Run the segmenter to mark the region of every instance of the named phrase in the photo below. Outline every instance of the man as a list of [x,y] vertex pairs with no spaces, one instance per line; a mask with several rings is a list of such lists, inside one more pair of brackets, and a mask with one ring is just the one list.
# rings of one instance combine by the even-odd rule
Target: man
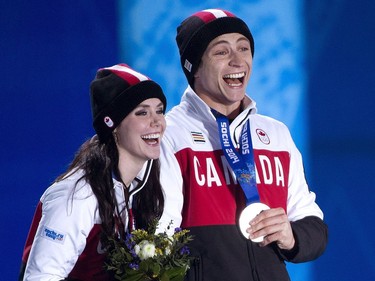
[[[284,262],[306,262],[317,258],[324,252],[327,242],[327,227],[323,221],[323,213],[315,202],[315,194],[309,191],[304,175],[302,158],[294,143],[286,126],[278,121],[256,113],[256,103],[244,93],[251,74],[254,51],[254,41],[248,25],[228,11],[211,9],[198,12],[184,20],[178,28],[176,39],[180,54],[182,67],[189,84],[179,104],[167,114],[167,128],[162,144],[161,164],[163,185],[182,186],[184,197],[182,216],[182,227],[190,229],[194,239],[190,247],[196,258],[188,275],[189,280],[231,281],[260,280],[290,280]],[[263,206],[250,214],[239,216],[255,206]]]

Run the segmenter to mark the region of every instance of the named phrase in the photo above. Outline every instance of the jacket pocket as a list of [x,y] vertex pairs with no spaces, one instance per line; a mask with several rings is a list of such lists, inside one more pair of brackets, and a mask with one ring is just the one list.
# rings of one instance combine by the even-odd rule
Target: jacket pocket
[[202,260],[201,256],[198,251],[197,252],[194,248],[190,248],[192,259],[191,263],[190,268],[187,272],[186,276],[184,280],[187,281],[202,281],[202,269],[203,271],[202,264]]

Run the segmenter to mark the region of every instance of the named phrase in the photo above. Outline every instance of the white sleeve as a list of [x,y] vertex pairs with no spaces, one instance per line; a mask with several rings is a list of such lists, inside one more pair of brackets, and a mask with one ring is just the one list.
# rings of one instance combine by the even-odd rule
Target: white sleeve
[[288,130],[289,136],[289,140],[292,148],[290,157],[291,159],[290,164],[288,194],[287,209],[288,217],[290,221],[295,221],[303,218],[307,216],[316,216],[323,219],[323,212],[315,202],[316,196],[314,192],[310,191],[306,181],[302,158],[301,154],[295,145]]
[[45,280],[61,280],[67,277],[73,268],[78,258],[84,249],[86,244],[86,239],[92,229],[94,220],[94,214],[96,206],[96,198],[91,194],[91,188],[83,187],[77,195],[76,193],[73,202],[71,195],[71,180],[65,180],[52,186],[43,194],[41,199],[42,205],[42,215],[32,246],[25,271],[24,280],[36,280],[40,281]]
[[163,138],[162,142],[160,159],[161,169],[161,173],[160,177],[161,183],[163,190],[165,199],[163,215],[161,217],[157,232],[164,232],[172,220],[173,223],[167,233],[172,234],[175,228],[180,226],[182,219],[183,196],[182,187],[182,179],[180,167],[175,156],[172,148],[170,144],[166,138]]

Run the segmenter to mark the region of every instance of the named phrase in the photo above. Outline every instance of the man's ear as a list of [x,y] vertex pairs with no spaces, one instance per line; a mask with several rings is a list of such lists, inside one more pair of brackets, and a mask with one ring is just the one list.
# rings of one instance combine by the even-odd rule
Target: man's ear
[[199,66],[194,75],[193,74],[194,78],[199,78],[199,71],[201,66]]

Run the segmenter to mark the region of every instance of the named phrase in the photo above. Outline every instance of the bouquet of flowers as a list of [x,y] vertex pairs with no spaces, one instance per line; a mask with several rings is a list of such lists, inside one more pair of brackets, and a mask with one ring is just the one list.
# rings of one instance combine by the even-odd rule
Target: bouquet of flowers
[[180,228],[176,228],[173,235],[169,236],[166,232],[155,234],[157,220],[149,226],[148,230],[138,229],[133,231],[126,236],[125,241],[121,241],[113,239],[109,239],[108,256],[108,261],[106,264],[107,269],[114,272],[115,279],[122,281],[140,281],[149,280],[172,281],[182,281],[190,265],[190,252],[187,243],[192,240],[192,236],[188,234],[190,230],[184,230]]

